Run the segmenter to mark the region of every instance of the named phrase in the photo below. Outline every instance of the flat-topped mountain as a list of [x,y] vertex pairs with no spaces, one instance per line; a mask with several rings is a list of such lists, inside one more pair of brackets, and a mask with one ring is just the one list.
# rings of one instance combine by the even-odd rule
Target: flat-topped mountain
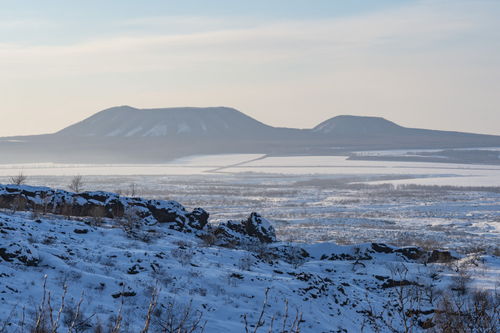
[[120,106],[104,110],[82,121],[68,127],[56,133],[58,135],[92,137],[150,137],[195,136],[214,136],[218,137],[247,134],[268,134],[273,128],[258,121],[232,108],[224,107],[211,107],[203,108],[189,107],[146,109],[139,109],[128,106]]
[[465,148],[472,147],[500,147],[500,136],[408,128],[396,124],[383,118],[342,115],[327,120],[311,129],[297,129],[272,127],[256,120],[235,109],[227,107],[210,107],[202,108],[190,107],[139,109],[128,106],[120,106],[107,109],[53,134],[20,137],[0,138],[0,153],[4,163],[34,162],[133,163],[159,163],[183,156],[198,154],[244,153],[255,153],[289,155],[322,155],[345,154],[351,151],[377,149]]

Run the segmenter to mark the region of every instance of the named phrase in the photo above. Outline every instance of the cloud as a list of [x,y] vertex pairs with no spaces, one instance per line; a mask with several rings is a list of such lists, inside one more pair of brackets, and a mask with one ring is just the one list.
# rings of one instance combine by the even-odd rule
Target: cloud
[[[332,116],[332,112],[381,115],[411,125],[425,126],[423,119],[426,114],[444,119],[450,116],[451,109],[464,113],[464,107],[479,104],[490,114],[500,103],[492,89],[497,88],[500,73],[499,42],[498,4],[491,1],[420,1],[409,5],[378,12],[349,17],[315,20],[246,21],[238,25],[235,17],[224,22],[217,18],[153,17],[115,23],[129,26],[122,35],[59,45],[38,45],[0,44],[0,89],[10,94],[10,102],[1,101],[2,106],[23,105],[22,109],[29,110],[30,101],[18,101],[25,93],[40,99],[49,107],[50,99],[65,98],[74,101],[85,98],[85,102],[79,102],[71,119],[79,120],[83,114],[95,111],[93,105],[132,104],[149,106],[226,104],[242,108],[262,120],[277,125],[306,127]],[[313,110],[305,120],[303,110],[309,107]],[[463,123],[466,116],[462,114],[453,121]],[[477,102],[484,99],[490,100],[488,106]],[[185,28],[178,23],[185,19]]]
[[[145,34],[141,36],[121,36],[78,43],[71,45],[40,46],[0,45],[0,59],[12,69],[12,65],[20,66],[14,71],[3,67],[4,72],[23,72],[46,75],[59,75],[83,73],[132,72],[169,69],[190,66],[194,63],[217,64],[228,62],[250,63],[257,64],[285,61],[298,61],[307,57],[315,57],[319,60],[330,57],[337,58],[349,56],[357,56],[363,51],[380,52],[387,48],[392,52],[400,52],[406,49],[426,48],[454,36],[458,36],[482,22],[472,21],[467,13],[445,10],[437,11],[433,3],[423,2],[416,5],[390,11],[350,18],[259,23],[249,28],[227,28],[203,32],[178,33],[173,34],[166,32],[162,34]],[[185,18],[175,17],[170,19],[176,27],[184,18],[189,26],[193,22],[199,22],[198,30],[208,26],[225,25],[218,20],[203,18]],[[154,17],[134,20],[125,24],[154,25],[168,22],[167,18]],[[53,69],[55,71],[43,71],[44,67]]]

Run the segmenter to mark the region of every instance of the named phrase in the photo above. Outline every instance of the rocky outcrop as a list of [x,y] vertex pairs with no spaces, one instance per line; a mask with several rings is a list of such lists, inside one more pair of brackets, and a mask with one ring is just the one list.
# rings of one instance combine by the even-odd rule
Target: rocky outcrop
[[246,220],[240,221],[228,221],[228,222],[220,224],[212,231],[216,238],[216,244],[221,245],[238,245],[244,243],[252,243],[256,242],[267,243],[277,242],[275,230],[267,219],[263,218],[260,214],[253,212]]
[[[244,243],[271,243],[277,241],[275,230],[269,221],[257,213],[251,213],[247,219],[242,221],[230,221],[220,224],[216,227],[208,226],[209,213],[200,207],[189,212],[179,203],[175,201],[151,200],[141,198],[120,196],[114,193],[100,191],[77,193],[43,187],[38,187],[19,185],[0,185],[0,208],[25,211],[35,211],[42,214],[47,213],[59,215],[98,218],[126,219],[129,225],[136,225],[140,227],[141,223],[151,224],[164,223],[170,228],[178,231],[199,233],[200,238],[209,234],[215,238],[213,244],[222,246],[237,245]],[[75,230],[74,233],[85,233],[81,230]]]
[[381,243],[372,243],[371,246],[372,250],[378,253],[397,253],[403,255],[406,259],[413,260],[420,260],[426,263],[443,263],[450,262],[454,260],[459,259],[452,255],[450,251],[435,249],[437,250],[426,251],[420,247],[412,246],[405,247],[399,248],[394,247]]
[[173,228],[180,230],[201,230],[207,224],[209,215],[205,210],[198,208],[189,213],[182,205],[175,201],[151,200],[121,196],[117,194],[102,191],[77,193],[43,187],[36,187],[20,185],[0,185],[0,208],[6,208],[16,210],[25,210],[71,216],[91,217],[122,218],[140,219],[149,224],[160,223],[171,223]]

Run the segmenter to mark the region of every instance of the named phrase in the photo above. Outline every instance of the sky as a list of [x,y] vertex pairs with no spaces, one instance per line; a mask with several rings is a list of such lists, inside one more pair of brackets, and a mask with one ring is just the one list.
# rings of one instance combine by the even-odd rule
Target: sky
[[310,128],[331,117],[347,114],[384,117],[403,126],[484,133],[500,134],[500,0],[259,0],[245,1],[223,0],[144,1],[128,0],[26,0],[20,1],[0,0],[0,136],[51,133],[109,107],[123,105],[145,108],[185,106],[229,106],[272,126]]

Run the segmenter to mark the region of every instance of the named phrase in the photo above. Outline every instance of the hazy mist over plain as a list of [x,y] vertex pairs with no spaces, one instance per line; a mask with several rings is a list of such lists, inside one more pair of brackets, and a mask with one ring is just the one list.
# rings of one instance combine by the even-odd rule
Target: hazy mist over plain
[[148,1],[147,5],[136,1],[33,1],[0,1],[0,108],[2,117],[0,136],[47,133],[54,132],[106,108],[117,105],[129,105],[140,108],[187,106],[231,106],[269,125],[302,128],[310,128],[331,117],[344,114],[385,117],[403,126],[494,134],[499,134],[500,112],[500,2],[487,0],[469,1],[458,0],[448,1],[281,1]]

